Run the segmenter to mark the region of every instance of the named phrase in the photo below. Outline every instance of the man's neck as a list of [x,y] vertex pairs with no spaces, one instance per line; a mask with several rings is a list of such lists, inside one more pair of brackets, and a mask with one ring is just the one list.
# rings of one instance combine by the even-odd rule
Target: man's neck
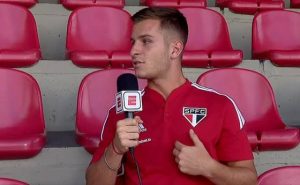
[[156,91],[164,97],[166,100],[171,93],[171,92],[182,85],[186,82],[186,78],[181,74],[176,77],[173,76],[168,78],[158,79],[152,80],[148,80],[148,87]]

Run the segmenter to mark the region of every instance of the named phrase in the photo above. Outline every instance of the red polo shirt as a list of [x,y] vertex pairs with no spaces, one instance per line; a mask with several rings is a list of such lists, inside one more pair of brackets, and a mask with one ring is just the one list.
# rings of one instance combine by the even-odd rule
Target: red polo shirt
[[[143,111],[137,113],[144,122],[143,125],[146,130],[140,134],[140,140],[151,138],[151,141],[140,144],[135,149],[135,153],[141,172],[142,179],[144,185],[209,185],[214,184],[202,176],[192,176],[181,173],[172,153],[176,139],[186,145],[194,145],[189,135],[189,130],[193,129],[200,139],[211,156],[215,159],[221,162],[248,160],[254,159],[245,133],[241,128],[243,124],[243,119],[239,111],[233,101],[229,98],[212,90],[187,81],[187,82],[173,91],[166,100],[157,92],[147,87],[142,98],[143,104]],[[105,149],[111,142],[115,134],[117,120],[125,118],[123,114],[116,115],[114,108],[110,110],[108,118],[104,126],[99,147],[93,157],[92,163],[100,159]],[[128,152],[125,156],[125,162],[124,181],[126,185],[138,185],[138,179],[135,164]]]

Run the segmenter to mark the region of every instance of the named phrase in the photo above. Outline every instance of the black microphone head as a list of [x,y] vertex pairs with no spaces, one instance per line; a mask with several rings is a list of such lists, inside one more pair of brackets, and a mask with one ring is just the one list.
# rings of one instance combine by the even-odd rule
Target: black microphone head
[[122,91],[131,90],[138,90],[138,82],[136,76],[130,73],[126,73],[121,75],[120,75],[117,80],[117,90],[118,92]]

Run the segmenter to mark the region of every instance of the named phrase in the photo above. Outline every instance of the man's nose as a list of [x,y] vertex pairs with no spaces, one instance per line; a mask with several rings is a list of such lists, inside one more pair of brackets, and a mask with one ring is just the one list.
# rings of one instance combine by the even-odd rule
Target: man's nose
[[131,49],[130,54],[132,58],[140,53],[140,49],[137,43],[136,43],[132,44],[132,45]]

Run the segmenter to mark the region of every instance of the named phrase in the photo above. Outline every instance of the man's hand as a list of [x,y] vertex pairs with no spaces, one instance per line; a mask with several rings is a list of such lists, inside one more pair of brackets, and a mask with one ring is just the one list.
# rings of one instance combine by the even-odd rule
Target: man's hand
[[194,144],[194,146],[189,146],[185,145],[178,141],[176,141],[175,146],[173,150],[173,155],[175,156],[175,160],[178,164],[178,167],[180,171],[186,174],[193,175],[198,175],[209,176],[210,172],[209,168],[213,163],[214,159],[212,159],[202,143],[192,129],[191,129],[189,133],[190,137],[192,140]]
[[143,123],[143,122],[139,116],[137,116],[133,119],[127,118],[123,120],[121,120],[117,122],[116,133],[114,138],[113,143],[112,143],[117,151],[116,152],[124,154],[125,153],[129,150],[129,147],[134,147],[138,145],[139,131],[138,123]]

